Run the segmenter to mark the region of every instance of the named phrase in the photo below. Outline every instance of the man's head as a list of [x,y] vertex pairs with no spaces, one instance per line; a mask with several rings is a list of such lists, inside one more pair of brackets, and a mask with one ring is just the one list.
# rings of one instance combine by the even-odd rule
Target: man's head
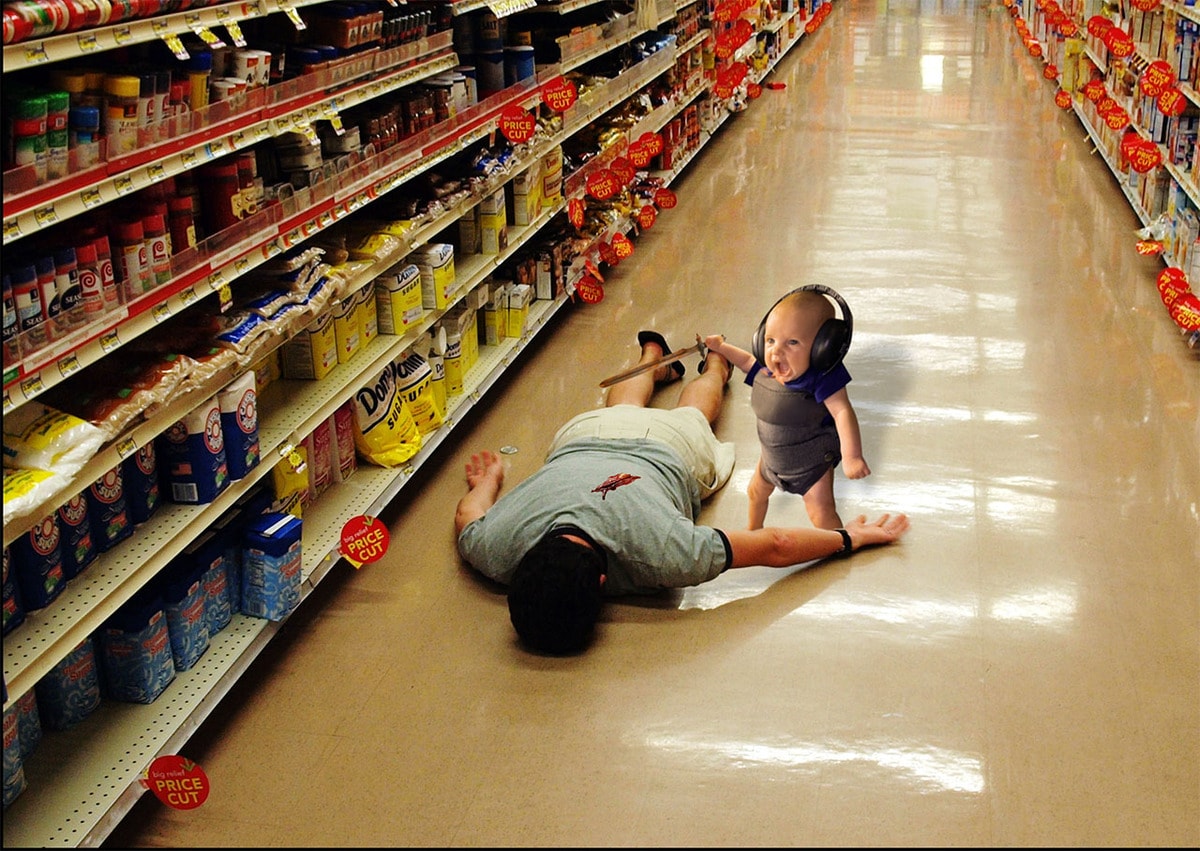
[[532,650],[559,655],[582,651],[591,639],[601,606],[605,566],[603,555],[573,530],[558,529],[552,532],[532,547],[516,568],[509,587],[508,600],[511,621],[522,641]]

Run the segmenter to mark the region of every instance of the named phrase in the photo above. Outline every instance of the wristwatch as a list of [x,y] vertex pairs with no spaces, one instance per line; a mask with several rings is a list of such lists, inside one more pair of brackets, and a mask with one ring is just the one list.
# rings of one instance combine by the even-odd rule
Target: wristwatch
[[835,554],[835,557],[844,558],[850,555],[853,551],[851,536],[845,528],[839,528],[835,530],[841,535],[843,543],[841,550]]

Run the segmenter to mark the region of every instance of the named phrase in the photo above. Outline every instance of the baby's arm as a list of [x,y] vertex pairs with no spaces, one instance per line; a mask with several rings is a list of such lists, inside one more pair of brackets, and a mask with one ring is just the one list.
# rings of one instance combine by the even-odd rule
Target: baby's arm
[[846,389],[844,387],[827,398],[824,403],[834,418],[841,445],[843,470],[849,479],[857,479],[869,476],[871,471],[863,456],[860,429],[856,414],[850,402]]
[[755,364],[755,359],[752,353],[726,342],[723,334],[705,336],[703,343],[708,349],[722,355],[735,367],[744,373],[748,374]]

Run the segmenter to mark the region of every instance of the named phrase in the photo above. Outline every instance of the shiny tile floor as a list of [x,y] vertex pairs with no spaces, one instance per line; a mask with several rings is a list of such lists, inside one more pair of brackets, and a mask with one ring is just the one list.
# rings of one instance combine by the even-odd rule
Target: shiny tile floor
[[[985,1],[844,0],[774,73],[781,83],[728,125],[677,186],[679,200],[608,277],[604,302],[570,309],[496,396],[387,512],[393,540],[387,560],[356,572],[339,565],[184,751],[207,771],[214,791],[199,811],[172,811],[146,796],[110,839],[113,846],[1200,845],[1200,367],[1160,305],[1154,283],[1161,261],[1135,254],[1136,219],[1072,115],[1061,112],[1003,8]],[[748,340],[762,313],[787,288],[813,282],[835,286],[852,304],[856,330],[848,364],[872,477],[835,483],[842,516],[903,509],[914,525],[901,545],[797,572],[750,568],[688,591],[609,605],[595,646],[577,659],[532,657],[515,646],[503,595],[461,567],[450,527],[470,451],[511,445],[510,482],[534,470],[558,421],[601,400],[597,380],[627,365],[638,329],[655,327],[680,346],[702,331]],[[718,432],[739,447],[734,481],[705,506],[706,522],[737,527],[746,516],[745,483],[758,454],[746,386],[732,385]],[[775,496],[767,522],[808,524],[800,500]]]

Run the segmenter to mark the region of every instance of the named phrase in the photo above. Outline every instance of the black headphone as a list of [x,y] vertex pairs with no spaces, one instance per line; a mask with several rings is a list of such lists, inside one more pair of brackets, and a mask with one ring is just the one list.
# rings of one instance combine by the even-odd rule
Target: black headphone
[[[816,334],[811,348],[810,366],[822,374],[827,373],[841,363],[849,349],[852,337],[853,318],[847,303],[840,294],[825,285],[807,285],[791,291],[777,301],[771,310],[793,293],[805,291],[817,292],[837,303],[841,313],[841,318],[831,318],[826,320]],[[759,363],[765,363],[765,323],[770,309],[757,328],[752,341],[752,353]]]

